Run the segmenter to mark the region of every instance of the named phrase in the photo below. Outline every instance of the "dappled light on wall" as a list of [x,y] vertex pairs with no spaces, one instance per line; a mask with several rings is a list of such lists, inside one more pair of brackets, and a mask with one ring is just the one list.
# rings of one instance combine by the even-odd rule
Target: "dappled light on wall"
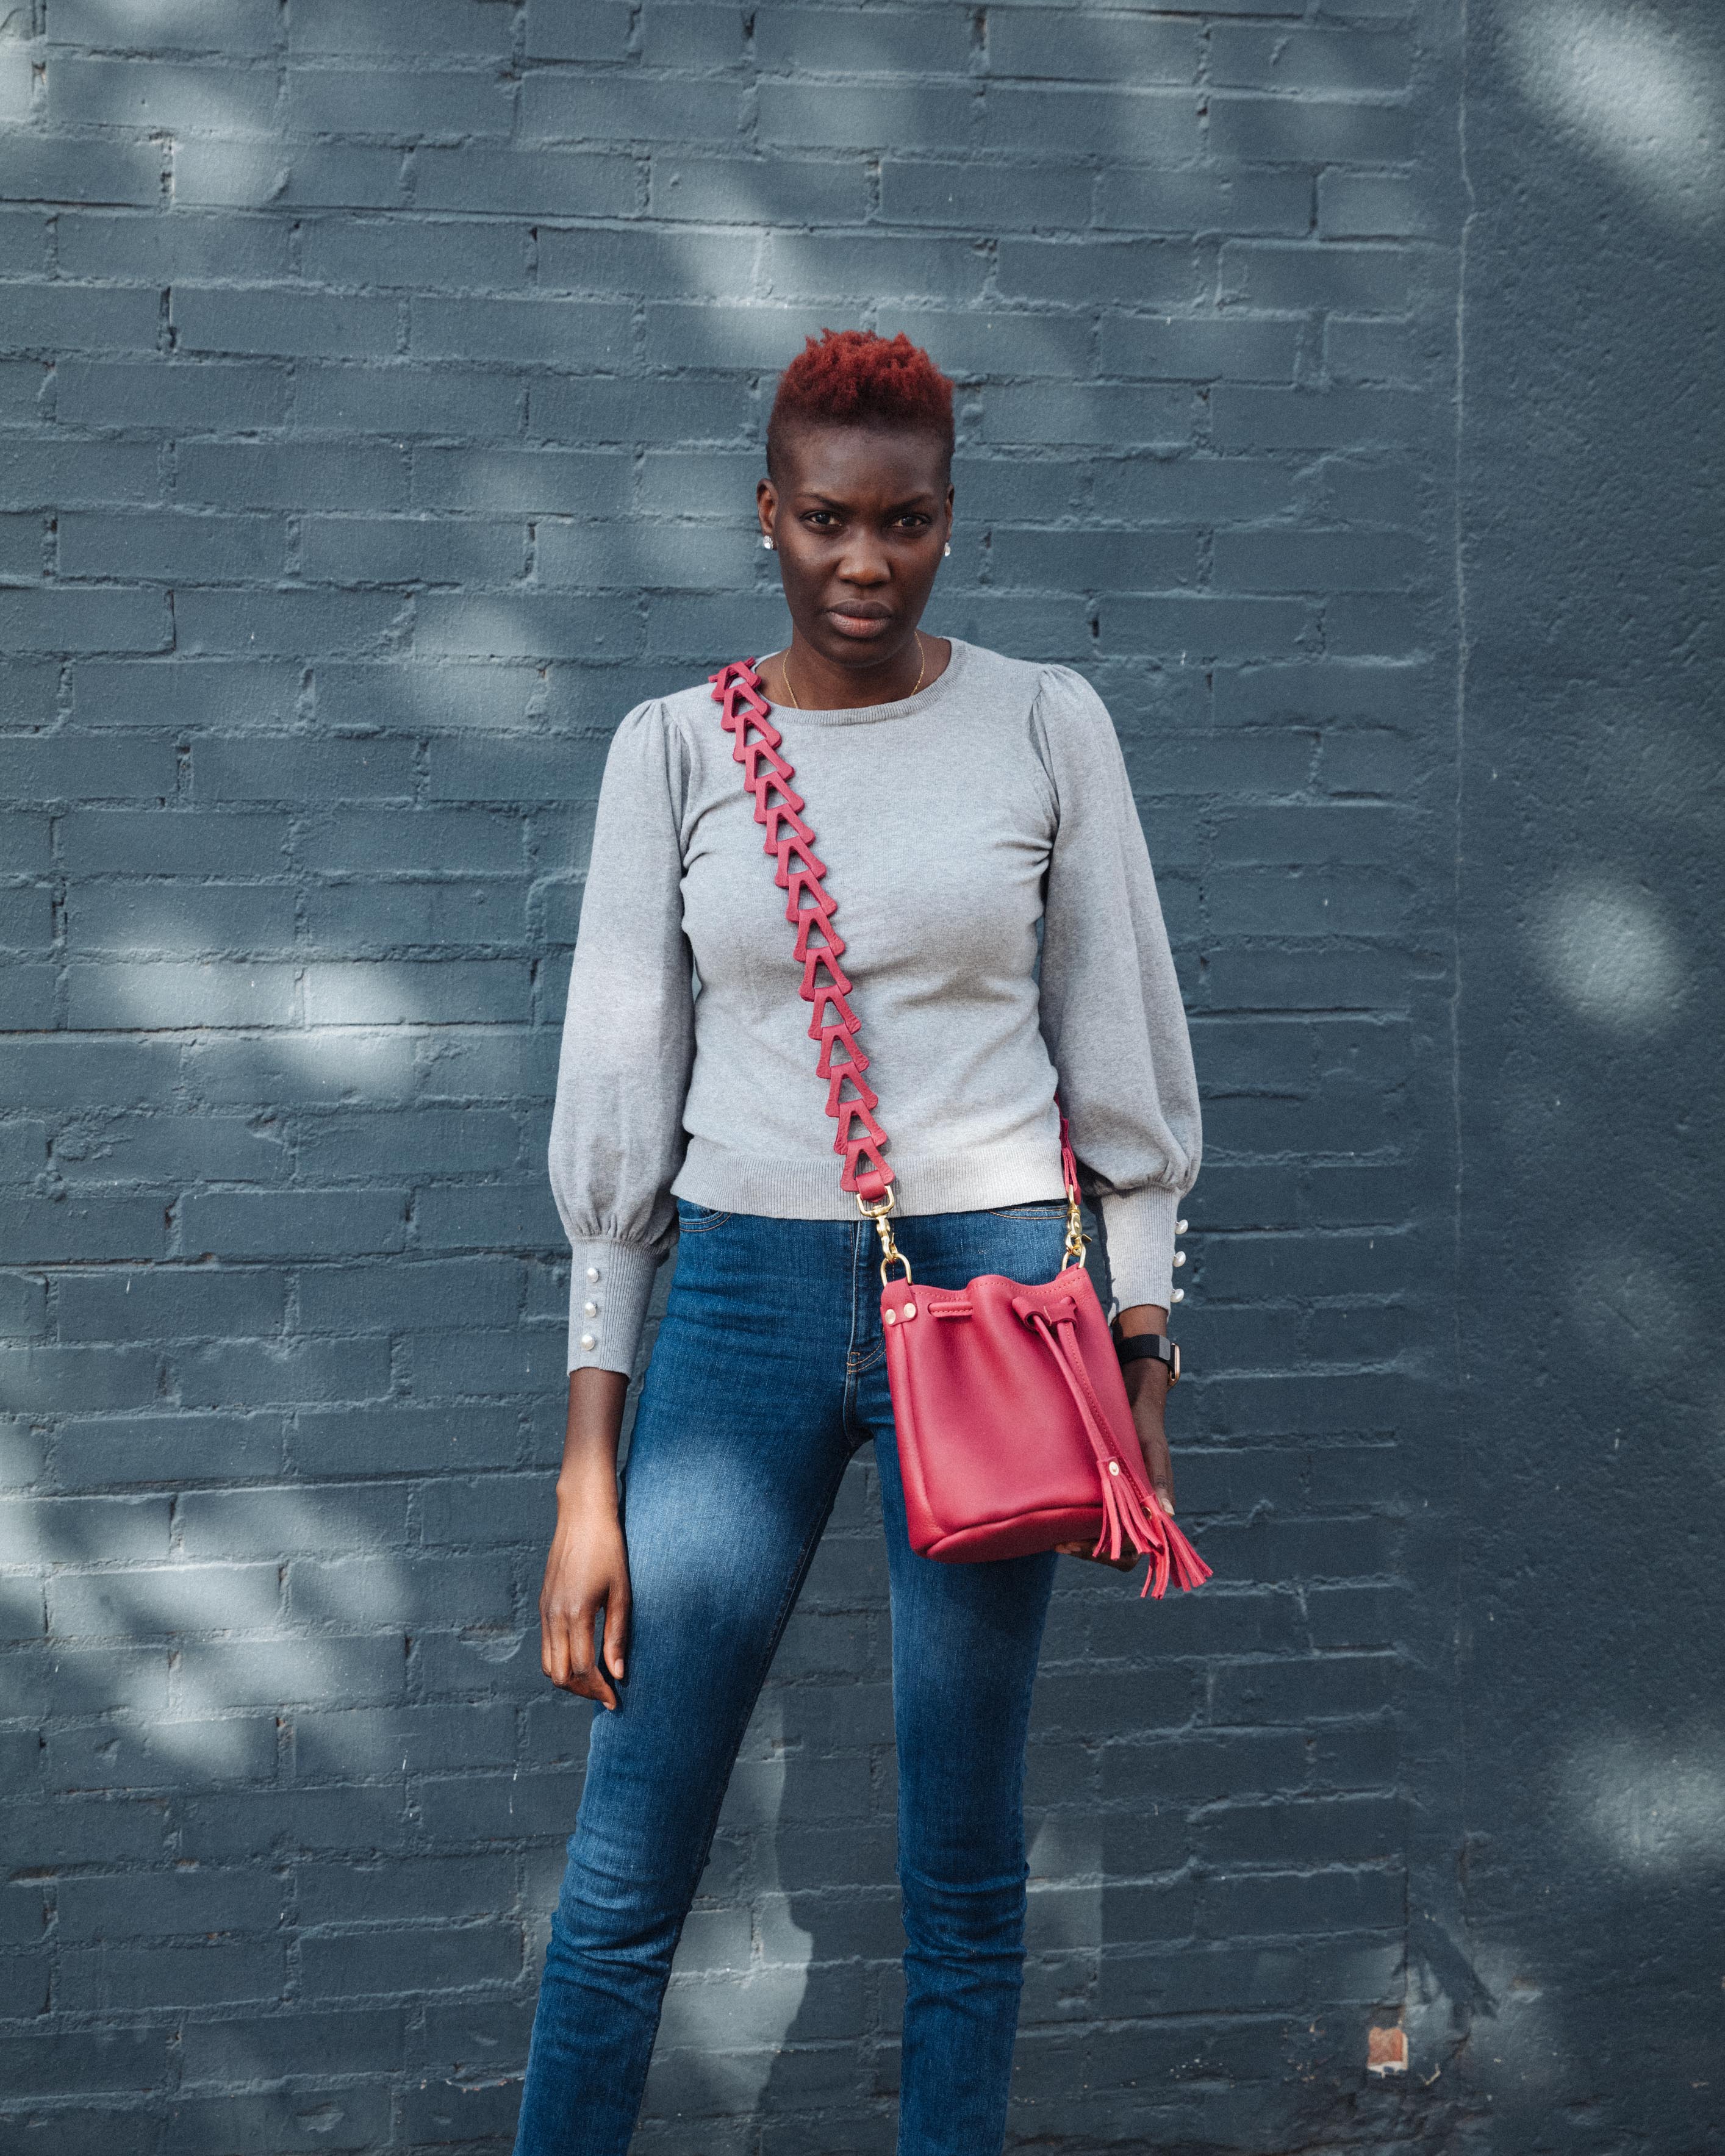
[[1725,219],[1725,64],[1692,33],[1661,20],[1649,8],[1615,0],[1526,0],[1503,20],[1507,49],[1517,84],[1528,101],[1630,182],[1648,208],[1673,223],[1695,230],[1717,226]]
[[1655,898],[1625,879],[1593,875],[1567,878],[1535,911],[1528,929],[1538,968],[1553,991],[1579,1016],[1609,1030],[1637,1038],[1669,1024],[1677,1015],[1682,987],[1682,968],[1676,942]]
[[1563,1786],[1571,1814],[1601,1851],[1629,1871],[1643,1875],[1698,1875],[1715,1872],[1725,1865],[1725,1738],[1712,1735],[1676,1743],[1625,1738],[1589,1742],[1574,1753],[1564,1773]]

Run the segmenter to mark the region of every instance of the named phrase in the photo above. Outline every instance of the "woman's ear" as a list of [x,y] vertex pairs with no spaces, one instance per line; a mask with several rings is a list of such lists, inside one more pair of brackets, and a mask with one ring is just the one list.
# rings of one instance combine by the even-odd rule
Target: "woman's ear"
[[775,527],[778,504],[777,495],[770,480],[763,478],[757,483],[757,516],[763,543],[771,546],[776,545]]

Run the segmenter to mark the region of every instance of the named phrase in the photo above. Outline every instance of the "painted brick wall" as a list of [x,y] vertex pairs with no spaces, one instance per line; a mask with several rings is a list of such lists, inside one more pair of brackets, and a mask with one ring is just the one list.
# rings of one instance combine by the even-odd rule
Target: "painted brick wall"
[[[1087,672],[1126,740],[1188,991],[1209,1121],[1180,1330],[1198,1378],[1176,1397],[1182,1505],[1219,1576],[1203,1598],[1158,1609],[1070,1565],[1051,1629],[1032,1750],[1033,1923],[1015,2140],[1065,2150],[1376,2144],[1450,2101],[1365,2082],[1366,2025],[1406,2013],[1427,2071],[1451,2036],[1444,1989],[1404,1975],[1409,1916],[1442,1938],[1454,1887],[1444,1358],[1450,1287],[1456,0],[1235,1],[1217,7],[672,5],[644,0],[24,0],[0,23],[0,643],[5,649],[3,1304],[4,1891],[0,1907],[0,2133],[61,2156],[507,2148],[545,1922],[578,1794],[586,1714],[540,1681],[533,1614],[561,1414],[562,1261],[542,1164],[567,952],[608,732],[629,706],[781,634],[750,505],[773,371],[822,323],[909,328],[963,382],[957,535],[931,625]],[[750,1736],[675,1980],[641,2148],[783,2156],[890,2149],[898,1984],[884,1584],[867,1461],[858,1463]]]

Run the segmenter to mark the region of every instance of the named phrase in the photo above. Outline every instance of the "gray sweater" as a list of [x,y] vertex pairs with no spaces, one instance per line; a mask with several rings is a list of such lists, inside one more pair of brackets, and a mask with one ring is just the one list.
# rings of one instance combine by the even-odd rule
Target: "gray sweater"
[[[1148,856],[1111,721],[1093,690],[1068,669],[1021,663],[955,639],[947,671],[913,698],[855,710],[773,710],[827,875],[902,1214],[981,1209],[1060,1196],[1057,1083],[1086,1184],[1098,1198],[1120,1303],[1169,1302],[1175,1211],[1199,1168],[1199,1115],[1188,1034]],[[553,1191],[572,1247],[570,1368],[632,1368],[657,1268],[676,1237],[674,1199],[766,1217],[857,1221],[855,1199],[844,1192],[784,901],[709,687],[704,684],[635,708],[619,727],[606,765],[568,996],[549,1158]]]

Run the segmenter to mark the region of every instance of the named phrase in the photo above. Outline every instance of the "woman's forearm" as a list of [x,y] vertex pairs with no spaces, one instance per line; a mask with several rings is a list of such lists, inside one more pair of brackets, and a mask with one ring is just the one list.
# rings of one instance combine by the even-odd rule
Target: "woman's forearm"
[[1139,1304],[1120,1311],[1115,1322],[1122,1336],[1127,1337],[1150,1333],[1166,1334],[1169,1312],[1163,1306],[1154,1304]]
[[616,1460],[629,1379],[619,1373],[595,1367],[570,1372],[567,1424],[562,1460],[557,1486],[557,1505],[590,1514],[594,1509],[615,1512],[617,1503]]

